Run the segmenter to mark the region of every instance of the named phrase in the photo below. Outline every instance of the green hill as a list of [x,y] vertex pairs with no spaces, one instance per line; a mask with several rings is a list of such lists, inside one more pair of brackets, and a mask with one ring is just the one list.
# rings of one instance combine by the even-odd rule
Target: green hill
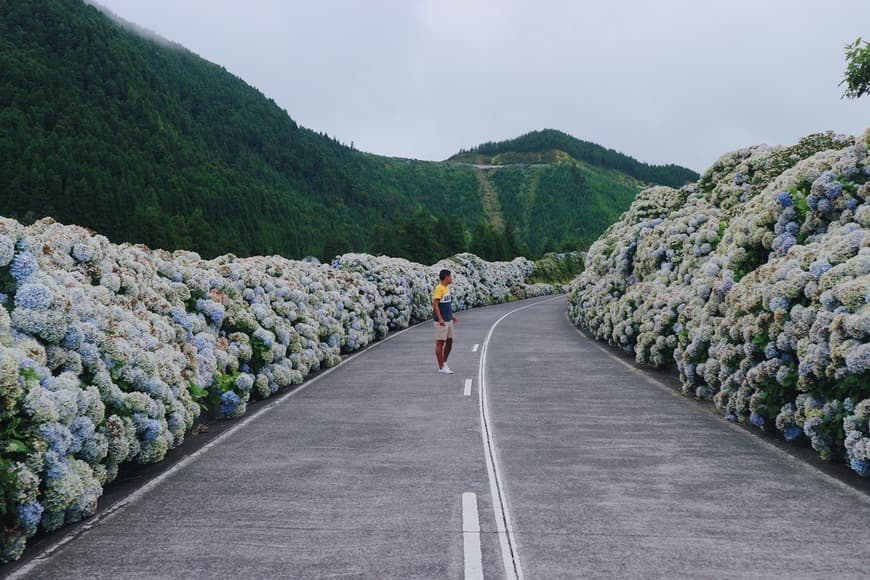
[[[210,257],[222,253],[328,257],[347,250],[386,251],[423,261],[476,246],[486,258],[498,259],[515,250],[537,254],[547,247],[567,247],[595,238],[627,208],[643,182],[655,183],[660,176],[622,168],[609,157],[580,156],[569,146],[549,147],[562,162],[549,166],[479,170],[464,164],[387,158],[357,151],[327,136],[297,125],[276,103],[229,72],[176,45],[141,35],[80,0],[0,0],[0,214],[29,223],[43,216],[91,227],[115,241],[133,241],[167,249],[190,248]],[[502,158],[528,157],[527,136],[499,145]],[[479,147],[492,157],[492,143]],[[446,234],[432,236],[437,227]]]
[[581,140],[553,128],[531,132],[514,139],[498,142],[488,142],[477,146],[469,150],[464,150],[450,158],[450,161],[500,165],[522,163],[549,163],[558,162],[558,153],[563,153],[572,158],[599,168],[616,170],[646,183],[678,187],[698,179],[699,175],[690,169],[675,165],[649,165],[611,149],[607,149],[597,144]]

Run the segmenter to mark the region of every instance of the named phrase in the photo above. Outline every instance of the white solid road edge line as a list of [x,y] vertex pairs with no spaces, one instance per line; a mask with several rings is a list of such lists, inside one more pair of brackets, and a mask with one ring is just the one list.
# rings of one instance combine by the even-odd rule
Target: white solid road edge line
[[6,578],[10,580],[23,578],[53,555],[57,550],[102,522],[107,521],[140,499],[183,467],[189,464],[211,448],[286,400],[305,390],[316,382],[357,357],[416,327],[415,325],[395,333],[348,357],[335,366],[324,371],[304,383],[278,400],[269,403],[251,415],[247,416],[237,424],[222,433],[193,453],[180,459],[177,463],[102,513],[91,518],[83,525],[60,538],[37,555],[31,561],[17,569]]
[[472,384],[472,380],[471,378],[467,378],[466,380],[465,378],[464,391],[464,396],[470,396],[471,394]]
[[477,498],[475,493],[468,492],[462,495],[463,542],[464,560],[464,580],[483,580],[483,573]]
[[505,572],[506,580],[524,580],[522,568],[512,524],[506,492],[502,483],[501,469],[496,450],[495,443],[490,427],[491,423],[485,387],[485,372],[487,348],[493,332],[500,322],[513,313],[544,303],[565,298],[559,296],[515,309],[501,316],[490,328],[482,345],[479,366],[478,385],[481,428],[491,495]]
[[480,345],[477,343],[473,345],[472,352],[477,352],[479,348]]

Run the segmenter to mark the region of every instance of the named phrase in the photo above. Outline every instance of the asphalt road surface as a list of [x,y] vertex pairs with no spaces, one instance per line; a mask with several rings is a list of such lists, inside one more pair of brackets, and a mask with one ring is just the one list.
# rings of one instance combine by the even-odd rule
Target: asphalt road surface
[[566,299],[558,296],[461,312],[450,362],[454,375],[436,373],[432,324],[416,326],[356,356],[281,401],[261,410],[135,493],[117,509],[99,517],[67,542],[52,545],[12,573],[15,578],[508,578],[512,579],[697,577],[846,578],[870,576],[870,542],[865,534],[870,512],[868,497],[684,398],[578,333],[565,318]]

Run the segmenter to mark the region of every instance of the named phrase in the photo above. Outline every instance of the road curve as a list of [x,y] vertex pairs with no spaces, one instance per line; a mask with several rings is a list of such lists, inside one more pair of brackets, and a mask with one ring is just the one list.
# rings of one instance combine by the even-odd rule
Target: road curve
[[[432,325],[417,326],[350,360],[256,417],[142,490],[123,507],[102,518],[69,541],[35,556],[12,572],[14,578],[518,578],[534,579],[600,577],[857,577],[866,575],[867,542],[861,537],[870,512],[868,499],[632,370],[579,333],[566,321],[566,300],[560,296],[461,312],[451,362],[454,376],[435,373]],[[481,410],[478,387],[484,377],[486,413]],[[478,373],[482,354],[486,359],[485,373]]]

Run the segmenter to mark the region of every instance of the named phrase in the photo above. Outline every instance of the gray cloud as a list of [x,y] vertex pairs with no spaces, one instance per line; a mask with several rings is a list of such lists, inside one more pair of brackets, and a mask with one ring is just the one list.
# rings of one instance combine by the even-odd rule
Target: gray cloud
[[844,71],[843,44],[869,32],[870,3],[865,0],[767,1],[611,0],[607,2],[458,0],[285,2],[278,0],[235,1],[225,0],[99,0],[112,11],[229,69],[283,106],[298,123],[374,153],[437,160],[484,141],[509,138],[534,129],[556,128],[654,163],[679,163],[701,171],[728,150],[759,143],[791,143],[805,134],[827,129],[855,134],[870,126],[870,99],[843,101],[838,84]]

